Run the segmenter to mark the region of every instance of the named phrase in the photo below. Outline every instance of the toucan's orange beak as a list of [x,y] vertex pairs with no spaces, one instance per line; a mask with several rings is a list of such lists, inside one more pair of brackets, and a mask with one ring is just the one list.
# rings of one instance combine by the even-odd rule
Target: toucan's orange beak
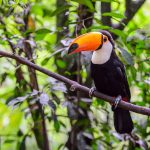
[[84,34],[74,39],[72,43],[70,45],[68,50],[68,54],[71,54],[83,51],[94,51],[101,48],[103,43],[103,35],[99,32],[91,32]]

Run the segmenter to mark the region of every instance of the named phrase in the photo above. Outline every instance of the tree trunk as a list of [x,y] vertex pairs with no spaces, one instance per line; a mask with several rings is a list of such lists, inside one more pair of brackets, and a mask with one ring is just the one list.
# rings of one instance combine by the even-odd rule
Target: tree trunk
[[102,14],[107,12],[111,12],[111,3],[107,2],[101,2],[101,18],[102,24],[107,26],[111,26],[111,17],[109,16],[103,16]]
[[[32,117],[34,123],[34,127],[33,130],[36,140],[37,144],[39,148],[39,149],[44,150],[50,150],[49,146],[49,142],[47,133],[45,120],[44,116],[44,112],[40,103],[38,102],[36,102],[35,106],[36,104],[37,109],[33,110],[32,111],[33,104],[32,104],[31,105],[29,100],[28,103]],[[32,68],[28,67],[29,76],[30,82],[30,88],[32,92],[35,88],[35,90],[39,91],[39,88],[37,78],[36,71]],[[30,44],[26,42],[26,40],[30,40],[30,35],[29,35],[25,37],[24,44],[24,51],[27,58],[33,63],[35,63],[33,59],[33,50],[30,45]],[[30,6],[28,6],[28,7],[24,13],[24,23],[25,21],[24,30],[25,32],[28,28],[28,21],[30,13]]]
[[[81,98],[89,97],[87,95],[79,93],[69,93],[74,97],[76,97],[77,102],[73,103],[74,107],[72,108],[69,108],[68,106],[68,114],[69,116],[71,111],[72,113],[72,109],[74,109],[75,116],[78,118],[74,119],[76,118],[71,119],[70,117],[71,126],[72,125],[70,133],[69,131],[69,136],[67,141],[66,146],[69,150],[78,150],[82,149],[85,150],[87,146],[88,147],[91,147],[92,139],[88,138],[83,135],[84,132],[90,132],[86,129],[90,129],[91,127],[90,118],[89,120],[88,112],[90,109],[90,104],[86,104],[86,106],[82,107],[80,106],[80,102]],[[80,34],[82,29],[86,27],[87,28],[91,26],[93,22],[93,19],[94,13],[89,11],[89,9],[84,5],[79,5],[79,7],[77,11],[78,12],[78,16],[77,23],[76,27],[74,31],[74,36]],[[74,64],[70,70],[70,72],[78,72],[77,74],[71,77],[71,79],[76,80],[74,81],[82,82],[82,79],[79,73],[80,73],[81,66],[80,61],[80,55],[79,55],[75,58],[76,60]],[[85,83],[83,83],[87,85],[86,86],[91,86],[91,83],[90,74],[87,78]],[[72,102],[72,99],[69,100]],[[95,3],[92,4],[95,5]],[[88,82],[88,85],[87,84]]]

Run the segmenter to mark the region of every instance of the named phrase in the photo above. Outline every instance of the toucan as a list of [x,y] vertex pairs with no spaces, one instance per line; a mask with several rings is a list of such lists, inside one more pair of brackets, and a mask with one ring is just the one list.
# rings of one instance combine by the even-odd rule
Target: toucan
[[[127,133],[129,134],[132,132],[133,128],[133,122],[129,111],[118,107],[118,103],[122,100],[129,102],[131,97],[129,86],[126,75],[125,70],[124,64],[122,63],[116,54],[114,41],[111,35],[108,31],[103,30],[99,32],[90,32],[79,36],[72,41],[69,47],[68,52],[70,54],[76,53],[84,51],[93,51],[93,53],[91,59],[91,77],[94,81],[95,86],[97,91],[116,98],[115,104],[112,104],[112,109],[114,112],[114,126],[117,132],[121,134]],[[94,92],[93,88],[91,88],[90,95]]]

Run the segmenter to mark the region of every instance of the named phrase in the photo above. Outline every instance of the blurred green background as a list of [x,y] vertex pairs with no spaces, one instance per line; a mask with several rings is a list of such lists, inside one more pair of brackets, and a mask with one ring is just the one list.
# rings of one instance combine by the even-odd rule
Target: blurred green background
[[[150,0],[144,0],[78,0],[0,0],[0,50],[20,55],[43,67],[77,81],[86,86],[92,87],[92,82],[90,78],[89,63],[89,58],[91,54],[83,54],[79,55],[67,56],[67,47],[73,38],[81,34],[92,31],[107,30],[111,32],[115,40],[116,46],[116,52],[125,65],[132,96],[132,103],[142,106],[150,107],[150,12]],[[19,63],[11,59],[0,57],[0,150],[34,150],[38,149],[53,150],[61,150],[65,149],[74,150],[105,150],[110,149],[119,150],[148,149],[150,146],[150,120],[148,116],[132,113],[135,128],[133,132],[133,137],[116,133],[113,126],[113,117],[110,105],[96,98],[91,99],[86,95],[82,93],[70,92],[69,87],[62,83]]]

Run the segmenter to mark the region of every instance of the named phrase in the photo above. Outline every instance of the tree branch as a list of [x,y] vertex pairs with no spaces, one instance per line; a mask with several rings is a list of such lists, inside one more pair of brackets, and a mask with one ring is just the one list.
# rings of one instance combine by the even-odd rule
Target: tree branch
[[144,4],[145,0],[138,0],[134,1],[130,0],[126,0],[125,7],[126,8],[125,15],[126,18],[122,19],[119,24],[115,24],[111,26],[113,26],[113,28],[121,30],[123,30],[125,27],[132,19],[141,6]]
[[[89,93],[89,88],[79,84],[79,83],[76,82],[67,78],[56,73],[54,73],[33,63],[26,59],[17,55],[8,53],[3,51],[0,51],[0,55],[6,57],[14,59],[22,64],[26,65],[47,75],[52,77],[69,85],[73,88],[70,89],[75,90],[77,90],[85,93]],[[121,101],[118,106],[121,108],[135,112],[141,114],[146,115],[150,115],[150,109],[145,107],[139,106],[123,101]],[[96,90],[93,94],[93,96],[97,97],[98,98],[102,99],[107,102],[112,103],[116,102],[115,101],[115,98],[101,93],[97,91]]]

